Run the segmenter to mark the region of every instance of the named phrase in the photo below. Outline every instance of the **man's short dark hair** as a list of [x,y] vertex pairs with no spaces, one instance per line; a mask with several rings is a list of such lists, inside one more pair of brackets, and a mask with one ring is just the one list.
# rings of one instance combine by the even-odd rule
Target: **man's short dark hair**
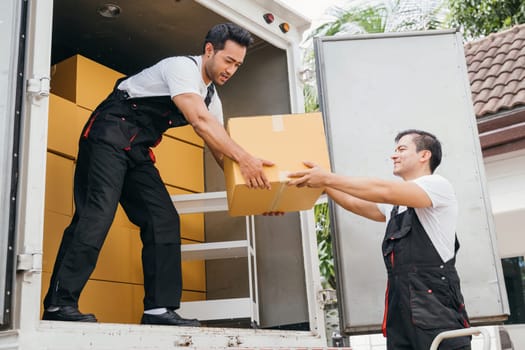
[[206,43],[210,42],[213,46],[214,50],[218,51],[223,49],[227,40],[231,40],[247,48],[253,43],[253,39],[251,35],[248,31],[241,27],[235,24],[231,23],[222,23],[214,26],[210,29],[205,38],[204,43],[203,52],[205,47]]
[[440,165],[442,157],[442,150],[440,141],[436,137],[436,136],[428,132],[420,130],[414,129],[408,129],[398,133],[394,141],[397,142],[403,137],[407,135],[414,135],[412,140],[416,146],[416,151],[418,152],[422,150],[428,150],[431,152],[431,156],[429,164],[431,173]]

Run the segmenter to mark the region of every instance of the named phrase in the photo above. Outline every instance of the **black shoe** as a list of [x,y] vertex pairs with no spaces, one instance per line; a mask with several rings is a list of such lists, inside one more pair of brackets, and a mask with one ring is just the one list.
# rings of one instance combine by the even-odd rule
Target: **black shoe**
[[167,310],[165,313],[157,315],[143,314],[141,321],[141,324],[167,325],[183,326],[200,327],[200,322],[196,319],[187,319],[183,318],[175,312],[171,310]]
[[97,322],[96,317],[92,314],[81,314],[77,307],[71,306],[59,306],[57,311],[49,311],[45,310],[43,315],[42,320],[63,321],[89,322]]

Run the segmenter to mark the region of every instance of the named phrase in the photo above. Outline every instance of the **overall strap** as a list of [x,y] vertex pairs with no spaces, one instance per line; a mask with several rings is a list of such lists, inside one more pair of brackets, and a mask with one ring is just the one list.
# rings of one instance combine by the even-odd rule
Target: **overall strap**
[[[209,105],[211,102],[212,97],[215,92],[215,90],[213,82],[212,82],[208,85],[207,90],[207,94],[204,100],[206,107],[209,107]],[[191,56],[185,56],[188,58],[193,61],[196,65],[198,65],[197,61]]]

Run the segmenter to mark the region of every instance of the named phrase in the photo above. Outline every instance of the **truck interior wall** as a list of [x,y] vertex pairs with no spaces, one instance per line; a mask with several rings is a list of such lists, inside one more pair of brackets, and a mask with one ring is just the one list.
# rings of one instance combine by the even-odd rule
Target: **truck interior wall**
[[[307,327],[308,318],[299,215],[292,213],[280,218],[258,216],[255,220],[259,295],[260,325],[264,327]],[[286,114],[291,112],[286,52],[266,43],[258,43],[250,50],[243,65],[232,80],[222,87],[218,88],[223,104],[225,119],[242,116]],[[230,260],[208,262],[206,267],[207,275],[207,295],[209,299],[248,296],[247,266],[244,259],[228,259]],[[245,218],[232,218],[226,213],[207,213],[205,219],[207,241],[212,241],[244,239]],[[225,190],[222,172],[209,152],[205,152],[205,163],[206,191],[211,192]]]

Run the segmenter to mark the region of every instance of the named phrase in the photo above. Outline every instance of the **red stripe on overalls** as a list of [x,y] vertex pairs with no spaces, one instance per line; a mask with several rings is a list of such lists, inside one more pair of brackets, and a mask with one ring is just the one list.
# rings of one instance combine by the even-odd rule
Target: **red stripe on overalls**
[[152,162],[152,163],[156,163],[156,158],[152,149],[150,148],[148,149],[149,153],[149,156]]
[[[463,319],[463,324],[464,328],[470,328],[470,325],[468,321],[466,320],[468,319]],[[458,309],[459,313],[461,314],[465,307],[465,304],[461,303]]]
[[[384,337],[387,337],[387,325],[388,309],[389,305],[388,301],[389,289],[390,285],[389,281],[387,281],[387,285],[385,293],[385,300],[384,315],[382,325],[382,333]],[[392,251],[390,255],[390,259],[392,267],[393,269],[394,263],[394,252]]]
[[137,134],[135,134],[130,138],[129,143],[130,145],[127,147],[123,149],[126,151],[132,150],[131,149],[131,144],[134,140],[136,138]]
[[99,113],[98,111],[97,113],[92,116],[87,127],[82,136],[85,138],[87,138],[91,129],[92,126],[95,120]]

